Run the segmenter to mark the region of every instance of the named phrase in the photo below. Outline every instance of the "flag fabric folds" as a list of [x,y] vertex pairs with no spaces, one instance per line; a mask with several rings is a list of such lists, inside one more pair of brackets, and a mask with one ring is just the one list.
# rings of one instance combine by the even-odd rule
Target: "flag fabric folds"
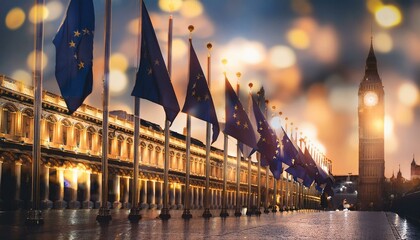
[[213,128],[212,143],[216,141],[220,131],[217,117],[212,97],[209,89],[204,75],[190,38],[190,56],[189,77],[189,81],[184,105],[182,111],[207,122],[211,123]]
[[161,52],[153,26],[146,8],[143,1],[142,10],[142,21],[141,52],[140,63],[136,78],[136,82],[131,95],[151,101],[160,105],[164,108],[167,120],[168,120],[172,123],[180,110],[176,96],[164,61]]
[[92,92],[93,78],[92,66],[93,62],[93,40],[95,25],[94,8],[92,0],[71,0],[67,10],[66,18],[60,27],[53,41],[56,49],[56,59],[55,74],[62,96],[64,99],[70,114],[76,111],[83,103],[86,97]]
[[283,133],[282,143],[284,156],[283,158],[283,162],[288,165],[291,166],[293,165],[293,159],[294,161],[297,157],[299,152],[298,151],[291,140],[290,139],[287,134],[284,130],[285,129],[281,128]]
[[251,123],[247,115],[247,114],[239,100],[238,96],[237,96],[227,78],[225,76],[225,108],[226,114],[225,133],[235,138],[240,142],[252,148],[257,148],[256,137]]

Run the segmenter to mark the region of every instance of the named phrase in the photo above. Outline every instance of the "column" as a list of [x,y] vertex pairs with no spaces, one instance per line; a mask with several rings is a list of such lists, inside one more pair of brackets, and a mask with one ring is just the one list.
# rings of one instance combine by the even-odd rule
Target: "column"
[[204,206],[204,188],[200,188],[200,208],[203,208]]
[[71,172],[72,176],[70,180],[71,195],[69,204],[69,208],[72,209],[76,209],[80,208],[80,202],[78,201],[77,200],[78,180],[78,170],[76,169],[72,169],[74,170],[67,170]]
[[195,187],[195,192],[194,190],[195,194],[195,199],[194,204],[196,209],[198,209],[200,207],[199,200],[199,193],[200,189],[197,187]]
[[[47,209],[49,209],[53,207],[53,205],[52,201],[49,200],[49,166],[45,165],[43,167],[43,175],[41,175],[41,183],[44,187],[44,193],[42,197],[41,195],[41,204],[42,208]],[[1,173],[1,168],[0,171]]]
[[176,193],[176,201],[177,209],[183,209],[182,196],[182,186],[179,184],[177,184]]
[[85,172],[85,186],[84,197],[83,201],[82,208],[86,209],[90,209],[93,208],[93,203],[91,200],[91,173],[89,172]]
[[123,178],[122,179],[122,185],[121,187],[123,191],[122,201],[122,205],[124,209],[131,209],[131,203],[129,201],[129,197],[130,193],[129,188],[130,190],[130,179],[129,177],[125,177]]
[[170,186],[169,193],[169,204],[171,209],[176,209],[175,196],[176,196],[175,185],[173,182]]
[[64,169],[59,168],[58,170],[57,168],[57,181],[59,186],[58,197],[56,202],[54,202],[54,208],[58,209],[62,209],[67,207],[67,203],[64,200]]
[[15,162],[15,169],[14,173],[15,181],[15,195],[14,199],[15,199],[14,203],[16,208],[20,208],[22,203],[22,200],[20,199],[21,185],[21,168],[22,164],[19,160],[18,162]]
[[149,208],[151,209],[155,209],[157,207],[156,202],[156,181],[149,181],[150,183],[150,195],[151,193]]
[[[2,167],[3,161],[0,160],[0,203],[2,200],[1,195],[2,197],[1,192],[1,186],[2,172]],[[0,112],[2,112],[1,110]]]
[[163,182],[158,182],[159,190],[158,198],[157,207],[159,209],[161,209],[163,205],[162,206],[163,196]]
[[97,182],[98,186],[97,193],[98,191],[97,197],[95,203],[95,208],[100,208],[101,204],[102,188],[102,173],[98,173],[97,176]]
[[147,187],[147,180],[141,180],[140,198],[141,207],[142,209],[146,209],[150,206],[147,203],[147,191],[148,193],[147,189],[148,185]]
[[115,197],[114,199],[113,206],[114,209],[119,209],[123,206],[122,205],[120,201],[120,176],[116,175],[115,175],[113,179],[113,193]]

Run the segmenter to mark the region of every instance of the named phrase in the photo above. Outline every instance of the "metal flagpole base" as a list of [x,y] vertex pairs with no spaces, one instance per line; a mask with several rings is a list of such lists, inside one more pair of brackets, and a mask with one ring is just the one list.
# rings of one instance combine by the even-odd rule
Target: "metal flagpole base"
[[209,208],[206,208],[203,214],[202,215],[203,218],[211,218],[212,216],[211,212],[210,212]]
[[275,213],[277,212],[277,206],[273,206],[272,212]]
[[140,213],[140,208],[138,207],[134,207],[130,209],[130,214],[129,212],[128,218],[131,223],[135,223],[139,222],[139,221],[141,218],[142,217]]
[[161,212],[159,216],[160,219],[163,220],[167,220],[171,218],[171,216],[169,212],[169,209],[167,208],[162,208]]
[[268,214],[270,212],[268,208],[264,208],[264,213]]
[[243,214],[241,214],[241,209],[240,208],[236,208],[235,211],[234,215],[236,216],[234,217],[239,217]]
[[25,223],[28,225],[42,225],[44,223],[44,219],[42,217],[42,212],[40,210],[36,210],[30,209],[27,214],[27,219],[26,217]]
[[96,218],[96,222],[97,221],[100,223],[109,223],[112,219],[111,215],[110,214],[110,210],[106,207],[100,207],[99,210],[99,212]]
[[225,218],[229,216],[229,213],[227,212],[227,208],[222,208],[220,215],[220,217]]
[[182,215],[182,218],[186,220],[188,220],[192,218],[192,214],[191,214],[189,209],[184,209],[184,211]]

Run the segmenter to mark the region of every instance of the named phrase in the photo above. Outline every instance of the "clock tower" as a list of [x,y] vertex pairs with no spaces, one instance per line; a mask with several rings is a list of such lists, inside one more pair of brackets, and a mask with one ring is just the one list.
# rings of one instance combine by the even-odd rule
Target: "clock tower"
[[359,186],[358,199],[360,210],[381,210],[383,206],[382,197],[383,193],[384,173],[384,88],[377,69],[377,63],[373,47],[372,39],[369,54],[366,61],[365,73],[359,87],[358,96],[358,109],[359,131]]

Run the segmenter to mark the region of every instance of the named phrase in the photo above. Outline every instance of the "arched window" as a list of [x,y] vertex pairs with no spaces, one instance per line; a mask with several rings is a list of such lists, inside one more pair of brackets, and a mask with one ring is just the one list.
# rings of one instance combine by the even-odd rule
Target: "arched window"
[[113,154],[112,147],[113,144],[112,144],[115,138],[115,133],[109,133],[108,144],[108,155],[109,155]]
[[128,138],[126,142],[127,146],[127,157],[128,159],[132,159],[133,158],[132,156],[133,140],[132,138]]
[[48,137],[48,141],[51,142],[55,141],[58,139],[54,139],[54,135],[55,125],[57,121],[57,119],[52,115],[51,115],[47,117],[46,122],[46,126]]
[[23,116],[22,123],[22,133],[24,138],[29,138],[31,135],[32,130],[31,126],[31,122],[33,122],[33,111],[30,109],[25,109],[22,113],[22,118]]
[[119,135],[117,139],[117,156],[122,157],[124,156],[125,149],[124,151],[123,147],[124,137],[121,135]]
[[83,130],[83,126],[82,125],[78,123],[79,124],[76,124],[74,129],[75,133],[74,131],[75,143],[76,147],[81,147],[81,135]]
[[101,153],[102,153],[102,130],[99,130],[98,133],[98,144],[97,142],[98,146],[98,152]]
[[87,145],[87,149],[91,151],[92,149],[93,151],[93,138],[95,133],[95,129],[93,127],[89,127],[87,130],[87,134],[86,138],[87,137],[86,141]]
[[61,123],[62,137],[62,143],[63,145],[67,145],[68,143],[68,132],[70,125],[71,127],[71,122],[70,124],[69,120],[65,119],[64,120],[63,119]]
[[13,134],[14,132],[14,122],[17,109],[14,105],[10,104],[6,104],[3,108],[2,112],[3,110],[1,125],[1,132],[7,134]]

